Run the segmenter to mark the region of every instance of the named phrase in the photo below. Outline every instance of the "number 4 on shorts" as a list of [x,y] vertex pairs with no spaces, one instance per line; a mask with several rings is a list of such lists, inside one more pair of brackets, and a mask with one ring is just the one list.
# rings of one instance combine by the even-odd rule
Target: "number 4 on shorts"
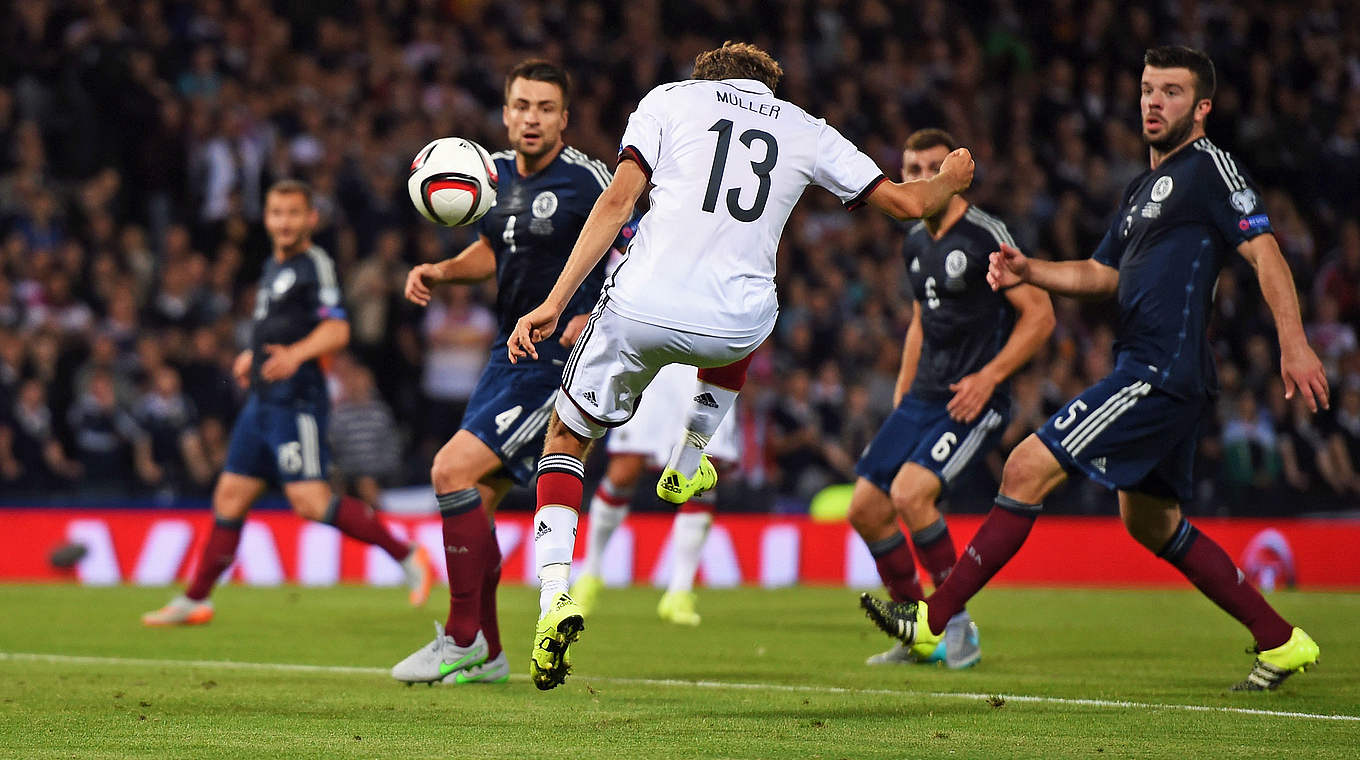
[[496,415],[494,419],[498,435],[503,435],[520,416],[523,408],[522,405],[517,405]]

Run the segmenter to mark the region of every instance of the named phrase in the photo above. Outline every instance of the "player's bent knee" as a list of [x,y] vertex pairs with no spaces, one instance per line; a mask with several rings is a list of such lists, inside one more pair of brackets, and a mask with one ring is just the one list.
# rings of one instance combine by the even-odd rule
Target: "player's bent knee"
[[285,484],[284,492],[293,510],[298,516],[311,521],[323,521],[327,516],[333,493],[327,481],[318,481],[310,480]]
[[940,488],[939,480],[933,474],[923,468],[919,468],[921,473],[913,473],[904,477],[900,476],[892,484],[891,498],[894,509],[905,518],[920,516],[934,511]]
[[1031,435],[1014,448],[1004,465],[1000,493],[1024,503],[1041,503],[1049,493],[1066,479],[1066,475],[1058,461],[1037,436]]
[[870,541],[880,539],[895,527],[895,516],[891,502],[886,494],[862,478],[856,485],[847,513],[847,520],[860,535]]
[[476,484],[477,478],[464,464],[464,458],[446,447],[437,453],[432,464],[430,474],[431,482],[437,493],[447,493],[472,487]]
[[218,517],[229,520],[238,520],[244,518],[255,500],[264,488],[263,483],[253,478],[226,472],[220,476],[214,490],[212,502],[213,513]]

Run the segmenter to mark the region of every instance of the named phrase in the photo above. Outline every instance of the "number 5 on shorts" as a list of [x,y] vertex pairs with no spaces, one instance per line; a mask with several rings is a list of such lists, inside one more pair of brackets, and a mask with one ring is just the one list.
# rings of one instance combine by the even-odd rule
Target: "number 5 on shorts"
[[1068,413],[1066,417],[1054,421],[1054,427],[1059,430],[1066,430],[1072,423],[1078,414],[1085,411],[1088,407],[1083,400],[1075,400],[1068,408]]

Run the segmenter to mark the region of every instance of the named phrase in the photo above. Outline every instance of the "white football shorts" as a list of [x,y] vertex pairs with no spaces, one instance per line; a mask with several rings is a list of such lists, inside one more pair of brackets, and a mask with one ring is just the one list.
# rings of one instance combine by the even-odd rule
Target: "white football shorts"
[[[662,367],[672,364],[686,364],[700,368],[722,367],[742,359],[757,348],[773,329],[775,320],[771,319],[747,337],[719,337],[686,332],[629,319],[613,311],[602,301],[590,318],[564,368],[561,390],[554,407],[561,421],[578,434],[593,438],[602,437],[607,429],[619,427],[632,419],[640,399]],[[687,392],[679,404],[662,403],[662,407],[679,408],[681,416],[693,394]]]

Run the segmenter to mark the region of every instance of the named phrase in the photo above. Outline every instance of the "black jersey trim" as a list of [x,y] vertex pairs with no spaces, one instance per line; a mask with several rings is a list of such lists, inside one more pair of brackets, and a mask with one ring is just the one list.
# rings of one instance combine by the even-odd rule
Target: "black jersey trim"
[[852,199],[844,204],[847,211],[852,211],[864,205],[868,196],[874,192],[882,183],[888,180],[887,176],[881,173],[873,180],[859,193]]
[[635,146],[627,145],[620,149],[618,160],[620,162],[624,160],[634,160],[643,171],[649,181],[653,173],[653,169]]

